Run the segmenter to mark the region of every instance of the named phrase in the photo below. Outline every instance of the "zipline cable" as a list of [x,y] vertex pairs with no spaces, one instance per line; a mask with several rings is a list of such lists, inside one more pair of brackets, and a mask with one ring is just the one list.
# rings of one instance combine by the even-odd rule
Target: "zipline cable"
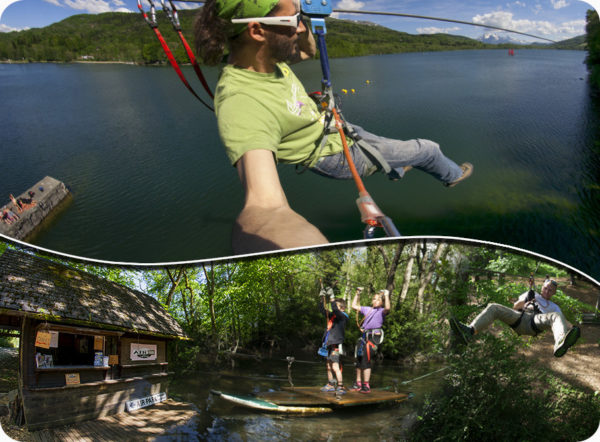
[[[452,19],[429,16],[401,13],[374,11],[355,10],[341,9],[333,9],[332,12],[341,13],[371,15],[392,16],[438,21],[463,24],[473,26],[498,30],[523,35],[557,44],[557,41],[535,35],[497,26]],[[205,3],[205,0],[175,0],[184,3],[197,3],[201,4]]]

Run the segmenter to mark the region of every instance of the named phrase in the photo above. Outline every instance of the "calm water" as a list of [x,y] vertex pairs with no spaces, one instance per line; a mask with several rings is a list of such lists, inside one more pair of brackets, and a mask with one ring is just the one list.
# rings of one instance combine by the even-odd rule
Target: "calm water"
[[[381,174],[364,181],[373,198],[404,235],[448,235],[495,241],[551,256],[598,278],[600,274],[600,203],[598,198],[600,162],[594,146],[600,138],[599,109],[590,101],[583,51],[518,51],[513,58],[499,50],[404,54],[332,60],[332,74],[335,90],[356,88],[356,94],[344,96],[342,105],[347,119],[379,134],[399,138],[427,138],[437,141],[447,155],[458,162],[469,161],[476,165],[473,177],[451,190],[419,171],[410,171],[401,182],[390,182]],[[125,65],[32,65],[0,65],[0,96],[4,111],[0,123],[3,173],[0,177],[0,196],[24,190],[47,174],[65,182],[75,195],[72,204],[33,241],[38,245],[76,255],[118,261],[151,262],[198,259],[230,255],[230,229],[244,199],[235,169],[228,164],[219,141],[214,117],[187,92],[170,68],[147,68]],[[352,182],[331,181],[308,172],[298,176],[292,166],[280,166],[280,173],[290,204],[334,241],[361,239],[362,227],[354,201],[357,193]],[[319,89],[320,69],[318,62],[306,62],[295,69],[310,91]],[[218,73],[215,68],[206,72],[210,84],[215,84]]]
[[[398,405],[349,409],[329,414],[304,417],[292,417],[250,410],[230,403],[210,394],[211,389],[236,394],[246,395],[261,391],[278,390],[289,385],[286,361],[273,360],[261,364],[245,362],[241,368],[201,373],[174,381],[170,387],[170,395],[196,405],[199,410],[199,418],[187,428],[179,430],[179,435],[191,439],[218,441],[228,440],[402,440],[406,437],[407,429],[427,394],[433,393],[438,387],[444,371],[398,386],[399,391],[414,393],[413,398]],[[373,370],[372,385],[380,387],[392,387],[395,380],[399,383],[411,380],[441,368],[434,365],[424,365],[410,368],[401,368],[389,366],[378,366]],[[310,386],[326,384],[325,364],[295,362],[292,367],[292,380],[295,386]],[[347,364],[345,380],[350,383],[351,364]]]

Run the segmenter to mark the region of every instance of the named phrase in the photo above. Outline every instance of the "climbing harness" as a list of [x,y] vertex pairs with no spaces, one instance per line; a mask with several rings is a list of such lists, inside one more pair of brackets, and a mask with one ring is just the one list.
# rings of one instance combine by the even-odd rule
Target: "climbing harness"
[[[321,105],[326,114],[326,121],[333,122],[341,138],[345,157],[359,193],[359,197],[356,202],[361,216],[361,221],[367,225],[364,231],[364,238],[374,238],[376,227],[381,227],[387,236],[394,237],[400,235],[392,220],[381,211],[367,191],[357,170],[348,146],[346,131],[351,136],[353,131],[340,114],[339,109],[336,105],[331,83],[329,62],[325,38],[326,32],[325,17],[329,16],[332,12],[331,4],[326,0],[321,1],[301,0],[301,11],[311,19],[312,32],[315,36],[320,55],[320,63],[323,76],[321,83],[322,88]],[[326,138],[329,124],[326,124],[324,138]],[[384,169],[391,169],[388,164]],[[321,139],[321,147],[325,140]]]
[[535,278],[534,276],[538,269],[540,264],[539,261],[535,271],[531,272],[529,278],[529,289],[527,295],[526,301],[526,305],[528,304],[533,308],[527,308],[524,306],[518,319],[512,324],[510,326],[513,330],[517,330],[522,321],[525,314],[531,315],[529,321],[530,319],[530,326],[536,336],[542,332],[535,324],[534,318],[538,314],[542,313],[537,303],[535,296]]
[[[207,108],[214,112],[214,109],[201,98],[194,90],[185,77],[174,56],[158,28],[158,24],[156,18],[156,9],[153,0],[147,0],[150,5],[150,16],[144,11],[141,0],[137,0],[138,8],[146,22],[154,32],[158,39],[171,65],[176,72],[180,79],[189,91]],[[200,80],[209,93],[212,99],[212,95],[188,44],[182,34],[176,10],[172,3],[170,10],[162,0],[165,12],[171,21],[175,29],[183,43],[189,58]]]

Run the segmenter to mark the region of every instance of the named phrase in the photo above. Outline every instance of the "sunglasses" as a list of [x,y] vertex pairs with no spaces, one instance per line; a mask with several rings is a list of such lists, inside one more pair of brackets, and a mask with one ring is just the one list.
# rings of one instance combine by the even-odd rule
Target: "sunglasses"
[[298,13],[292,16],[271,16],[267,17],[247,18],[231,19],[231,23],[244,23],[257,22],[266,25],[287,26],[297,28],[301,21],[301,15],[302,14]]

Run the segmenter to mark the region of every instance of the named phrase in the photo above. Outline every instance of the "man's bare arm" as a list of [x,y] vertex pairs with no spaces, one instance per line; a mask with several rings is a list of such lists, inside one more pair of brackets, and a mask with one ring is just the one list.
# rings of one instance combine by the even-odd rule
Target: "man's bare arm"
[[246,193],[244,208],[237,219],[233,229],[233,249],[236,254],[318,245],[327,243],[327,240],[318,229],[290,208],[280,182],[272,152],[268,150],[253,150],[244,154],[236,164],[239,176]]

